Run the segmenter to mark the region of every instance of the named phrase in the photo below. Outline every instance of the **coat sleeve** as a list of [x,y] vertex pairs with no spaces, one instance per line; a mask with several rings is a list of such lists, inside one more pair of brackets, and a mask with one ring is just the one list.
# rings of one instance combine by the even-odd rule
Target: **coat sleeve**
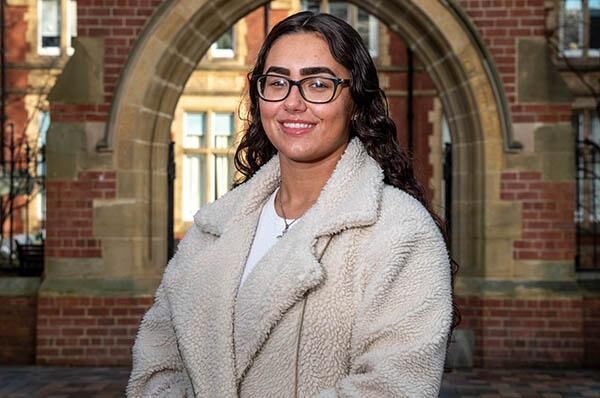
[[141,323],[133,349],[133,366],[126,392],[128,398],[193,397],[192,387],[186,372],[177,346],[177,342],[172,323],[163,280],[156,293],[154,305],[146,312]]
[[[193,387],[180,354],[178,343],[172,320],[172,315],[167,292],[167,274],[177,268],[178,257],[177,253],[168,265],[160,285],[156,291],[154,303],[144,316],[140,325],[132,353],[133,359],[133,365],[126,391],[127,398],[194,397]],[[211,238],[192,227],[178,246],[183,253],[183,247],[191,245],[197,250],[210,242]]]
[[391,229],[368,248],[360,258],[368,271],[360,278],[364,280],[363,291],[356,312],[351,344],[351,366],[349,374],[338,381],[334,387],[320,392],[319,397],[438,397],[444,366],[448,335],[452,320],[451,274],[447,251],[441,235],[432,220],[427,217],[427,223],[416,223],[407,239],[405,228],[396,233]]

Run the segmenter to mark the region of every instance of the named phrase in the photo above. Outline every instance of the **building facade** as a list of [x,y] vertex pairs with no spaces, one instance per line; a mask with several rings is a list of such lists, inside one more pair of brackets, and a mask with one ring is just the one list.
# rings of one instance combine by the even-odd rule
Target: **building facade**
[[[375,59],[402,145],[412,151],[418,175],[438,209],[450,223],[451,253],[460,266],[454,292],[463,316],[448,360],[459,366],[598,366],[600,335],[600,287],[596,253],[595,145],[598,134],[598,22],[600,7],[595,1],[475,0],[452,2],[418,1],[357,2],[313,1],[235,1],[78,0],[76,8],[76,40],[72,40],[74,50],[49,93],[50,124],[47,141],[45,274],[43,278],[1,278],[3,299],[13,310],[4,310],[3,334],[27,343],[30,351],[10,354],[7,346],[0,348],[4,362],[27,361],[40,364],[129,365],[130,349],[141,316],[148,307],[168,257],[170,233],[181,238],[195,209],[228,190],[233,176],[231,150],[244,127],[237,114],[243,114],[246,75],[268,27],[301,8],[325,10],[345,17],[357,27]],[[56,42],[55,30],[41,26],[39,34],[26,36],[50,45]],[[176,174],[172,190],[169,184],[169,146],[174,141]],[[61,26],[60,48],[66,48],[75,32]],[[67,1],[61,8],[67,16],[75,13]]]

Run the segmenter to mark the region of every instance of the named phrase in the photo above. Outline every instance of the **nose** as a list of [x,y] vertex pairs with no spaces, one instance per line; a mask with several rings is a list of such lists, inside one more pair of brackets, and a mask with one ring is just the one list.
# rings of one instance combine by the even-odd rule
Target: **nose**
[[300,93],[300,89],[297,85],[292,86],[289,94],[284,100],[283,104],[285,109],[290,112],[303,112],[306,108],[306,104]]

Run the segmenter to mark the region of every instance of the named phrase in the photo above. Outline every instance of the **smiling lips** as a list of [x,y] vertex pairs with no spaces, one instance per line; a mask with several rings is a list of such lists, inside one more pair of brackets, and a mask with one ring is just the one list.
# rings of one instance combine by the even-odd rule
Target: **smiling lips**
[[280,123],[283,132],[290,135],[300,135],[309,132],[314,126],[315,128],[316,123],[312,123],[303,121],[284,121]]

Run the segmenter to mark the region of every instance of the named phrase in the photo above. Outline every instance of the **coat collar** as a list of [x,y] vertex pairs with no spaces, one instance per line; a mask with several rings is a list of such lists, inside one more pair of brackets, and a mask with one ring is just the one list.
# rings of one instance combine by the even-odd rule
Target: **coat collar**
[[[383,183],[383,173],[377,162],[368,155],[361,142],[356,137],[349,144],[316,202],[284,237],[264,255],[239,291],[238,285],[253,238],[262,207],[279,183],[279,163],[277,155],[257,172],[253,178],[212,204],[200,210],[195,217],[195,223],[200,230],[218,237],[214,243],[199,256],[192,243],[183,246],[181,256],[195,259],[178,272],[179,286],[185,286],[186,292],[175,293],[174,314],[176,324],[186,324],[178,331],[182,339],[197,341],[194,345],[184,348],[183,356],[189,358],[210,358],[206,353],[216,352],[221,359],[214,358],[207,366],[220,367],[208,373],[199,370],[198,365],[190,373],[196,386],[213,383],[215,374],[229,374],[239,384],[274,327],[293,306],[304,298],[308,291],[317,287],[324,281],[326,273],[320,260],[327,243],[333,235],[347,229],[371,225],[377,220]],[[208,331],[200,341],[193,338],[204,330]]]
[[[353,137],[315,204],[302,218],[309,219],[312,224],[310,230],[315,237],[335,234],[345,229],[372,224],[376,220],[383,183],[383,171],[377,162],[368,155],[361,141]],[[235,228],[239,222],[262,207],[265,202],[279,185],[280,173],[278,156],[273,156],[250,180],[199,211],[194,218],[195,224],[203,231],[220,237],[227,228]]]

